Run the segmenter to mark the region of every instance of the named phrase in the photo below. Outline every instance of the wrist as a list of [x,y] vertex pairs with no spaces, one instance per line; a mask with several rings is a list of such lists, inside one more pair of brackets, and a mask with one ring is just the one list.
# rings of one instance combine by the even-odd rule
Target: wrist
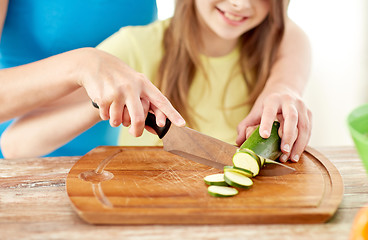
[[267,93],[267,94],[280,92],[281,93],[288,93],[302,97],[305,88],[305,84],[303,84],[307,81],[303,81],[302,77],[298,76],[287,76],[283,77],[279,77],[271,79],[271,78],[268,80],[264,88],[263,92]]
[[292,70],[292,69],[285,72],[281,72],[283,71],[277,72],[278,71],[272,72],[268,79],[266,84],[275,85],[279,84],[282,85],[286,85],[294,91],[300,93],[298,94],[302,95],[304,91],[309,79],[309,75],[301,72],[302,71]]
[[90,78],[92,70],[97,68],[95,68],[97,59],[96,54],[97,49],[89,47],[85,47],[87,48],[82,48],[74,50],[67,52],[71,55],[67,57],[69,59],[68,63],[68,80],[70,85],[76,88],[83,87],[86,79]]

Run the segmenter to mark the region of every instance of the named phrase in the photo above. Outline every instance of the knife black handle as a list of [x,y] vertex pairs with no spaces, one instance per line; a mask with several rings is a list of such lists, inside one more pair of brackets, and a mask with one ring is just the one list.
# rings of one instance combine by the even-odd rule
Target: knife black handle
[[162,139],[168,131],[171,125],[171,121],[167,118],[166,117],[166,122],[164,127],[159,127],[156,123],[156,119],[155,115],[149,112],[148,113],[148,114],[145,121],[145,125],[150,127],[155,130],[155,131],[160,139]]
[[[160,139],[162,139],[168,131],[171,125],[171,121],[168,119],[166,119],[166,122],[164,127],[159,127],[156,123],[156,119],[155,115],[149,112],[148,113],[148,114],[145,121],[145,125],[151,127],[157,134]],[[98,104],[92,101],[92,105],[96,108],[99,109],[99,108]]]

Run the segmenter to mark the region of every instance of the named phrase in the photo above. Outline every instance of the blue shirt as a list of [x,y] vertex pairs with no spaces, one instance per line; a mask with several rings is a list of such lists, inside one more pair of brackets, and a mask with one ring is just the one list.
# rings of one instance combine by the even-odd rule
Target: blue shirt
[[[39,0],[9,0],[7,15],[5,21],[0,44],[0,68],[7,68],[25,64],[73,49],[84,47],[94,47],[122,27],[129,25],[145,25],[154,21],[157,17],[156,0]],[[120,129],[110,127],[107,120],[99,123],[64,146],[47,156],[70,156],[83,155],[95,147],[101,145],[116,145]],[[0,135],[8,125],[10,121],[0,124]]]

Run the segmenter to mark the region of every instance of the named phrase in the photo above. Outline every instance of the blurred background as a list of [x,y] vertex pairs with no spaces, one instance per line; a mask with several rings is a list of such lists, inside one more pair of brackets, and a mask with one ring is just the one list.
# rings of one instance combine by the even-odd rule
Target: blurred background
[[[313,123],[312,136],[309,145],[316,147],[325,146],[353,145],[346,123],[347,116],[352,109],[364,103],[368,103],[368,1],[364,0],[345,1],[341,0],[291,0],[288,11],[289,17],[303,29],[309,37],[312,47],[313,62],[310,78],[304,97],[307,104],[313,114]],[[174,8],[174,0],[157,0],[159,19],[165,19],[172,16]]]

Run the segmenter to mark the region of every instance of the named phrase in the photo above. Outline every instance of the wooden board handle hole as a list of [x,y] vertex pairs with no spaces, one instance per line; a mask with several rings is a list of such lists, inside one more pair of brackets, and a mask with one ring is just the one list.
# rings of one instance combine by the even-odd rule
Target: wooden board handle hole
[[105,181],[111,180],[114,176],[112,173],[104,170],[100,173],[99,173],[94,170],[90,171],[86,171],[79,174],[79,178],[85,181],[91,182],[94,183],[99,183]]

